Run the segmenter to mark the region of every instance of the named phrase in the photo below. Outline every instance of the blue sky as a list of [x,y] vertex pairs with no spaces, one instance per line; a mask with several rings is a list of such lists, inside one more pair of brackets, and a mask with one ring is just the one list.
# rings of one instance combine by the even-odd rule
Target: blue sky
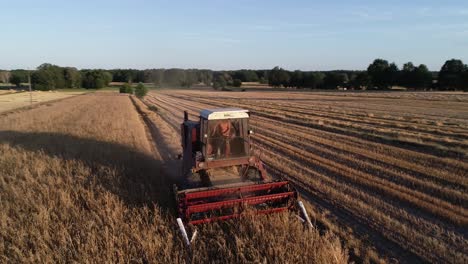
[[468,1],[370,1],[300,1],[252,0],[222,1],[172,1],[116,0],[44,1],[0,0],[0,69],[27,68],[32,69],[45,62],[81,68],[168,68],[173,67],[190,68],[231,69],[249,68],[258,69],[268,69],[278,65],[290,70],[365,69],[374,58],[382,58],[396,62],[399,66],[408,61],[418,64],[424,63],[432,70],[438,70],[447,59],[458,58],[468,64]]

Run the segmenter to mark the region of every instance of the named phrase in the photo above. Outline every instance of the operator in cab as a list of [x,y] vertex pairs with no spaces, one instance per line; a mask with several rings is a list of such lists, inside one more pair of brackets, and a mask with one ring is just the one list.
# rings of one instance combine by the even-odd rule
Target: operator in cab
[[236,128],[229,119],[223,119],[225,120],[220,120],[214,123],[210,130],[210,139],[207,145],[207,152],[208,158],[213,158],[214,156],[218,156],[222,155],[227,158],[231,153],[230,144],[231,139],[235,138],[236,132]]

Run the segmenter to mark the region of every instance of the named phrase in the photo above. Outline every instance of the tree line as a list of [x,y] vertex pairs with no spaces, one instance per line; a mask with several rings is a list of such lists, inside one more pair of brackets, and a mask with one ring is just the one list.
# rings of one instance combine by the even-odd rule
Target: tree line
[[29,71],[21,69],[17,70],[13,70],[8,72],[4,71],[0,73],[0,81],[2,81],[1,77],[3,76],[3,83],[9,82],[19,87],[25,83],[29,83],[29,79],[30,79],[33,90],[51,90],[67,88],[78,88],[99,89],[108,86],[112,80],[112,76],[108,71],[96,69],[89,70],[87,69],[79,70],[73,67],[62,67],[48,63],[44,63],[38,67],[33,71]]
[[215,88],[224,88],[228,86],[240,86],[242,82],[267,82],[265,70],[248,70],[244,69],[235,71],[216,71],[205,69],[149,69],[145,70],[123,69],[116,69],[108,71],[113,75],[113,82],[132,82],[153,83],[157,86],[162,87],[191,87],[196,84],[200,84],[211,85]]
[[425,64],[421,64],[417,66],[410,62],[404,64],[401,71],[395,63],[390,63],[386,60],[382,59],[375,59],[368,67],[366,71],[336,71],[322,72],[288,71],[278,67],[273,68],[268,74],[268,82],[271,86],[278,87],[310,88],[315,89],[334,89],[339,88],[384,90],[397,86],[408,88],[423,90],[468,90],[468,66],[464,64],[461,60],[453,59],[446,61],[439,72],[430,72]]
[[270,70],[253,70],[245,69],[230,71],[216,71],[205,69],[148,69],[144,70],[130,69],[114,69],[110,70],[96,69],[85,69],[79,70],[73,67],[62,67],[47,63],[40,65],[35,71],[28,71],[23,69],[8,71],[0,71],[0,82],[13,84],[19,86],[23,83],[27,83],[30,77],[33,88],[39,90],[50,90],[64,88],[87,88],[98,89],[108,86],[110,82],[131,83],[152,83],[158,87],[191,87],[197,84],[211,86],[215,89],[223,89],[227,87],[239,87],[246,82],[254,82],[267,83],[274,87],[324,89],[346,88],[351,89],[370,89],[383,90],[398,86],[414,89],[425,90],[468,90],[468,66],[458,59],[447,60],[438,72],[431,72],[424,64],[416,65],[411,62],[405,63],[401,69],[395,64],[383,59],[376,59],[369,65],[365,71],[347,71],[343,70],[333,71],[289,71],[279,67],[275,67]]

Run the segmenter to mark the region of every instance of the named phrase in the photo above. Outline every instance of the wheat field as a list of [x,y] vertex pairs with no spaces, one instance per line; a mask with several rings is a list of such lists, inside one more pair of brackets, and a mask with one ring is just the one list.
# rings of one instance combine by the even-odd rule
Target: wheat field
[[3,91],[0,91],[0,112],[8,111],[23,107],[27,107],[33,105],[61,99],[74,96],[85,93],[84,91],[70,91],[66,92],[54,91],[34,91],[30,93],[28,92],[14,92],[6,91],[2,94]]
[[172,128],[137,99],[111,92],[98,92],[38,105],[32,108],[6,112],[0,115],[0,262],[8,263],[174,263],[345,263],[349,261],[347,251],[338,237],[331,232],[322,232],[318,229],[308,230],[291,214],[285,214],[256,218],[248,216],[238,221],[233,221],[198,227],[199,235],[190,252],[185,248],[176,226],[173,200],[170,189],[174,180],[173,175],[177,163],[167,153],[177,152]]
[[196,120],[200,109],[223,107],[241,107],[252,111],[251,125],[255,132],[253,136],[256,151],[274,175],[282,175],[294,183],[304,198],[312,204],[315,219],[323,230],[330,230],[339,235],[349,249],[352,257],[360,261],[380,261],[409,263],[420,262],[449,263],[468,263],[468,244],[466,229],[468,222],[468,161],[468,95],[461,93],[421,93],[401,92],[397,93],[321,92],[243,92],[185,91],[162,90],[150,93],[145,99],[146,105],[153,105],[161,116],[176,132],[182,119],[182,110],[188,110],[192,119]]

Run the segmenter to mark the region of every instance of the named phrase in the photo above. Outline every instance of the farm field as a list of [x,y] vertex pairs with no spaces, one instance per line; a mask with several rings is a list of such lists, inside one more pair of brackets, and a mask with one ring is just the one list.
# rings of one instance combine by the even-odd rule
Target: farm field
[[144,100],[147,105],[154,105],[162,118],[177,133],[182,117],[182,110],[188,110],[192,119],[197,119],[200,108],[239,107],[253,111],[251,125],[254,131],[255,150],[265,162],[271,174],[284,176],[296,185],[304,198],[312,204],[317,225],[324,230],[331,230],[339,235],[355,257],[379,262],[379,256],[404,263],[426,262],[441,263],[468,263],[467,227],[468,223],[468,95],[461,93],[421,93],[401,92],[397,93],[289,92],[231,92],[162,90],[148,94]]
[[[13,93],[6,91],[3,94],[4,91],[0,91],[0,112],[9,111],[18,108],[29,106],[31,101],[29,92]],[[41,103],[54,100],[61,99],[72,96],[73,96],[85,93],[83,91],[69,92],[49,91],[45,92],[41,91],[33,91],[32,94],[32,103],[35,104]]]
[[[175,224],[173,197],[171,193],[172,183],[177,182],[178,161],[173,158],[180,152],[179,134],[175,133],[171,125],[137,99],[110,91],[92,93],[9,112],[0,115],[0,209],[0,262],[11,263],[33,262],[38,263],[86,262],[103,263],[187,263],[188,255]],[[227,222],[200,227],[198,237],[194,244],[191,256],[193,263],[261,263],[348,263],[347,251],[341,246],[339,239],[330,232],[322,233],[317,230],[305,230],[293,215],[281,214],[253,219],[248,216],[240,221]]]
[[16,91],[14,90],[7,89],[9,90],[0,90],[0,95],[11,94],[12,93],[16,93]]

